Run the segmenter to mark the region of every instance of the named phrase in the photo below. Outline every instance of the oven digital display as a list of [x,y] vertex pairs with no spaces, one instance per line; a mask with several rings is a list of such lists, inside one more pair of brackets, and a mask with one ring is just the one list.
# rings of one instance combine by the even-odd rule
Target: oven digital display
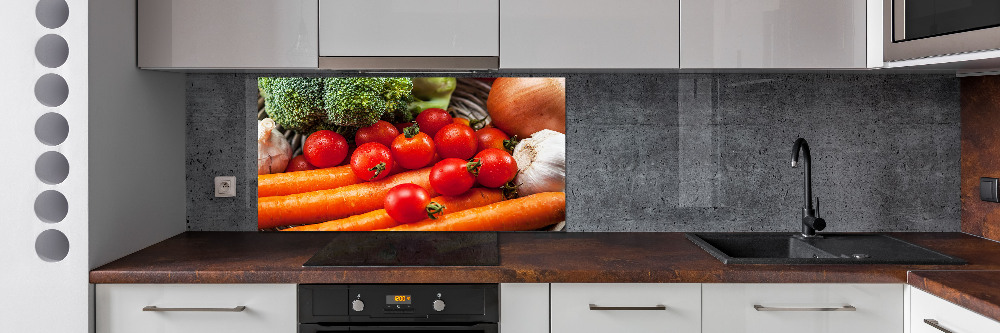
[[411,304],[411,295],[386,295],[386,304]]

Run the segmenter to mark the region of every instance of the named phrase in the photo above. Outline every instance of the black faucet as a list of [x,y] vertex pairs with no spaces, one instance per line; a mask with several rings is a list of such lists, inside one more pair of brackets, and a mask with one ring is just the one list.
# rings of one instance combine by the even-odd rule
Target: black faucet
[[[811,167],[811,157],[808,144],[804,138],[799,138],[794,142],[791,163],[793,168],[798,167],[799,152],[803,151],[804,177],[804,203],[802,216],[802,237],[810,238],[819,237],[815,232],[823,230],[826,226],[825,220],[817,216],[812,204]],[[817,197],[817,209],[819,205]]]

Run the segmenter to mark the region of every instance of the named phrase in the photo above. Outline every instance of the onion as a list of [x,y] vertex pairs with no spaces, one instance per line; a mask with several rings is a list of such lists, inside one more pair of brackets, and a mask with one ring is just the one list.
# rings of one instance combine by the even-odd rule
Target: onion
[[487,108],[493,125],[508,134],[525,138],[543,129],[548,129],[561,133],[565,133],[566,116],[565,111],[565,78],[522,78],[506,77],[497,79],[493,84],[487,100]]

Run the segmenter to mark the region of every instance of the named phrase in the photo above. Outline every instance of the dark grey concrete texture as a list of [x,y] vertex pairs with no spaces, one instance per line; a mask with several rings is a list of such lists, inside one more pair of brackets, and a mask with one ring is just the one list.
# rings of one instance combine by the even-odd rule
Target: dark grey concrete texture
[[[798,231],[802,202],[802,170],[790,168],[792,142],[798,137],[807,138],[813,151],[813,194],[821,198],[820,215],[828,221],[828,231],[959,231],[959,82],[953,75],[839,73],[771,74],[709,74],[646,73],[640,74],[553,74],[567,77],[567,231]],[[256,74],[192,74],[188,76],[188,221],[190,230],[256,230],[255,156]],[[237,198],[213,198],[212,178],[219,175],[237,175]]]
[[[252,94],[248,92],[248,76],[240,74],[188,74],[186,96],[187,104],[187,221],[189,230],[214,231],[255,230],[257,217],[256,210],[256,101],[257,97],[256,80],[252,82]],[[236,176],[236,197],[224,197],[218,198],[214,196],[214,180],[215,176]]]

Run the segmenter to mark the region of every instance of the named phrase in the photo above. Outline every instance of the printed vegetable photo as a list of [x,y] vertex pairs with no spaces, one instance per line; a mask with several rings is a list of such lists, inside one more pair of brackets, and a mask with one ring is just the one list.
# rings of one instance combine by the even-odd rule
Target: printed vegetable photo
[[258,82],[258,229],[272,231],[479,231],[562,230],[565,225],[565,78],[506,77],[500,78],[406,77],[259,77]]

